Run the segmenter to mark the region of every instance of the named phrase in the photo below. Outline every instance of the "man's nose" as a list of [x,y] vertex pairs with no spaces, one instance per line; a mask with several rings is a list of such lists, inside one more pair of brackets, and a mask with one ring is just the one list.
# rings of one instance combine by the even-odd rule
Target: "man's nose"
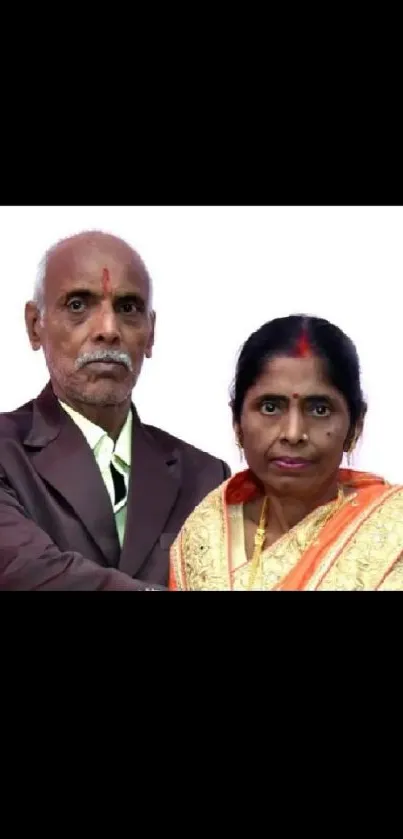
[[117,316],[112,305],[109,301],[103,301],[94,313],[93,330],[93,339],[99,342],[118,343],[120,340],[120,330]]

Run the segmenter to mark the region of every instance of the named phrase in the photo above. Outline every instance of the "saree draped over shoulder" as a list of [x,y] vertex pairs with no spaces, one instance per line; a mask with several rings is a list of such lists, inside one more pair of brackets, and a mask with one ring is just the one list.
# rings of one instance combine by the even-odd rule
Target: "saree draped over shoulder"
[[[344,500],[332,516],[330,503],[319,507],[262,552],[258,571],[253,581],[253,590],[326,590],[341,591],[364,590],[403,590],[403,487],[391,485],[372,474],[340,469],[339,480],[347,492]],[[207,496],[189,517],[171,548],[169,586],[171,590],[249,590],[251,563],[246,560],[243,509],[238,486],[247,486],[251,474],[247,471],[237,474]]]

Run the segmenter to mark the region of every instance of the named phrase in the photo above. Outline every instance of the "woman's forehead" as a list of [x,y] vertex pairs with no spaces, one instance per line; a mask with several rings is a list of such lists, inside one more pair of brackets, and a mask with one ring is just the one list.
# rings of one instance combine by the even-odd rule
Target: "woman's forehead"
[[291,396],[297,393],[302,396],[314,393],[338,393],[327,378],[324,363],[320,358],[314,357],[297,358],[286,356],[277,356],[267,361],[260,375],[249,391],[256,393],[263,391]]

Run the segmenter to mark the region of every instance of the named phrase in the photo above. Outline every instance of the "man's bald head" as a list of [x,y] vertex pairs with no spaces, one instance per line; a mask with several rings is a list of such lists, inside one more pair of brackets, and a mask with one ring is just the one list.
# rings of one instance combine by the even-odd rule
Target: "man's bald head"
[[33,299],[42,316],[46,305],[46,287],[48,281],[54,283],[61,274],[72,269],[80,258],[91,258],[91,254],[104,254],[116,259],[142,274],[148,285],[148,309],[152,310],[152,280],[144,263],[139,254],[124,240],[111,234],[95,230],[93,231],[86,231],[64,238],[53,245],[46,251],[39,264],[34,289]]
[[88,231],[63,239],[49,249],[41,262],[34,293],[34,300],[26,304],[25,314],[27,330],[33,350],[43,349],[54,389],[57,395],[73,406],[83,404],[103,407],[129,404],[132,389],[137,380],[144,358],[151,358],[154,336],[155,315],[152,310],[151,281],[147,270],[139,255],[128,243],[113,235],[97,231]]

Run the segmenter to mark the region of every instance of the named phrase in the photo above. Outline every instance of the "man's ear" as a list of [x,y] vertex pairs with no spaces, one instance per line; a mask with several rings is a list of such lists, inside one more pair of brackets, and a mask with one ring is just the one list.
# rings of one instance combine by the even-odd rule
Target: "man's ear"
[[152,358],[152,352],[154,344],[155,334],[156,314],[153,310],[150,315],[151,324],[151,328],[150,335],[146,348],[145,353],[146,358]]
[[30,301],[25,304],[25,320],[26,328],[30,343],[33,350],[39,350],[42,345],[41,337],[42,331],[41,315],[36,302]]

